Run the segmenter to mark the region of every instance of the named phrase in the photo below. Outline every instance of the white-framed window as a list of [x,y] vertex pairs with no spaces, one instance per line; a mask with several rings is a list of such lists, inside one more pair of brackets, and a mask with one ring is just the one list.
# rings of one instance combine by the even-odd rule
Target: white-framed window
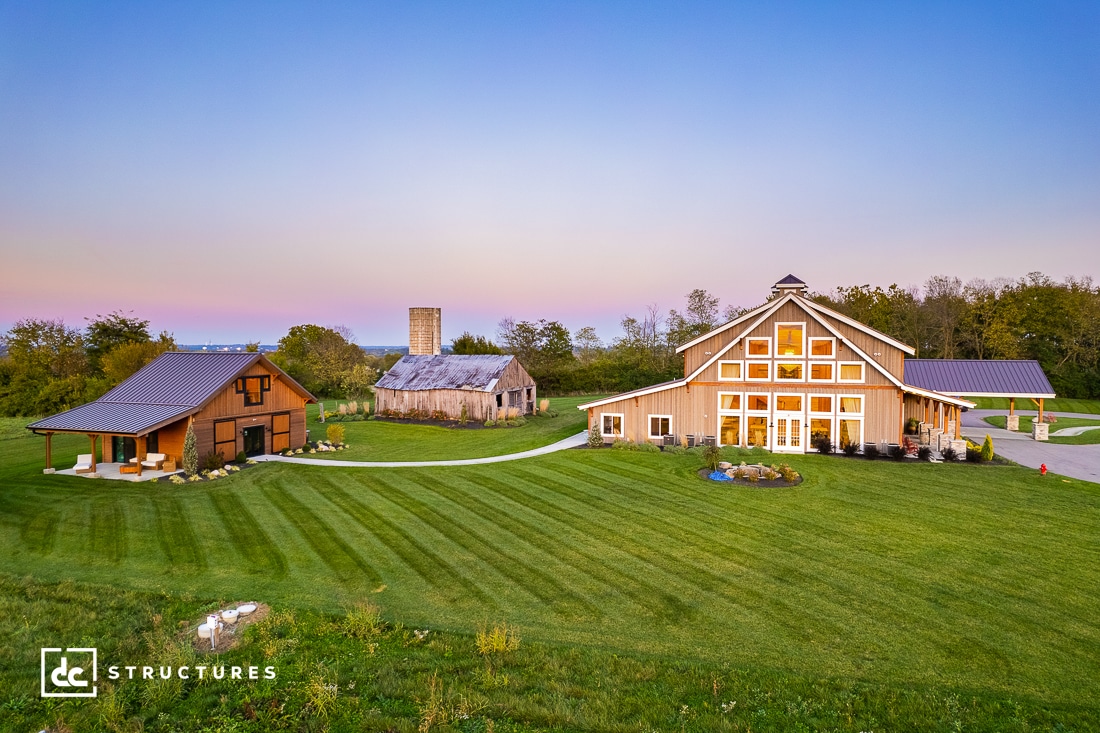
[[770,399],[771,395],[767,394],[753,393],[747,393],[744,399],[744,407],[746,411],[753,412],[768,412],[770,407]]
[[671,435],[671,425],[672,415],[648,415],[649,431],[649,438],[658,439],[666,435]]
[[836,341],[835,337],[811,337],[809,340],[809,353],[808,355],[810,359],[831,359],[836,357]]
[[805,322],[780,322],[775,324],[775,358],[805,358]]
[[810,443],[811,446],[816,447],[819,441],[823,439],[833,443],[833,417],[817,417],[811,415],[808,422]]
[[743,365],[741,361],[718,361],[718,381],[742,381]]
[[718,410],[721,412],[740,412],[742,409],[742,393],[718,392]]
[[601,433],[603,437],[623,438],[623,429],[624,415],[621,413],[601,413]]
[[863,443],[863,418],[859,417],[854,418],[845,416],[840,416],[837,420],[837,437],[835,441],[837,448],[843,450],[843,448],[850,444],[854,444],[858,446],[862,449]]
[[745,355],[750,358],[771,357],[771,339],[768,337],[754,337],[746,339],[745,351]]
[[785,362],[777,361],[775,364],[775,381],[793,381],[800,382],[805,381],[805,368],[806,366],[804,362]]
[[864,380],[865,366],[863,362],[838,362],[837,367],[836,381],[839,383],[862,383]]
[[796,412],[801,413],[804,411],[805,401],[804,395],[800,394],[778,393],[773,394],[774,406],[775,412]]
[[808,366],[808,373],[809,381],[814,382],[826,382],[830,383],[834,382],[835,368],[834,362],[815,362],[811,361]]
[[864,395],[837,395],[836,399],[837,403],[837,413],[843,416],[848,415],[864,415]]
[[745,364],[745,377],[746,381],[766,382],[771,381],[771,362],[763,361],[747,361]]
[[834,401],[835,399],[833,395],[810,394],[808,399],[809,405],[808,404],[810,414],[833,415]]

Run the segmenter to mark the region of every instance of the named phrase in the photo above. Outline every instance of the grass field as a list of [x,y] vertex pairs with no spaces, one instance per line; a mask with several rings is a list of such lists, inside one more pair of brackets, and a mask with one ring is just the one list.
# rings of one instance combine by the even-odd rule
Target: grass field
[[[1079,413],[1100,415],[1100,400],[1092,400],[1065,398],[1058,398],[1044,401],[1044,410],[1055,412]],[[976,409],[995,409],[1009,411],[1009,398],[971,397],[969,399],[977,403]],[[1016,400],[1016,410],[1037,410],[1036,405],[1028,399],[1022,398]]]
[[[315,404],[307,407],[307,425],[312,439],[324,438],[328,425],[337,424],[345,427],[345,440],[352,447],[339,453],[318,453],[309,457],[344,460],[387,461],[441,460],[475,458],[519,452],[553,443],[586,429],[586,413],[577,409],[577,405],[598,398],[590,396],[551,398],[551,409],[558,413],[556,417],[532,416],[522,428],[494,427],[457,428],[372,420],[356,422],[322,423],[318,420],[319,409]],[[337,403],[331,402],[324,406],[331,411]]]
[[[1073,436],[1057,436],[1051,435],[1048,440],[1052,443],[1061,444],[1072,444],[1079,445],[1100,443],[1100,430],[1092,430]],[[1082,418],[1058,418],[1057,422],[1049,425],[1051,433],[1064,428],[1087,426],[1100,426],[1100,418],[1093,420]],[[1020,416],[1019,431],[1025,433],[1031,432],[1034,421],[1033,416]],[[999,428],[1004,429],[1007,421],[1005,416],[996,415],[984,418],[985,422]]]
[[[1100,628],[1100,486],[1003,466],[904,464],[806,456],[789,461],[807,478],[798,488],[771,490],[726,487],[697,479],[698,456],[576,450],[507,464],[443,469],[373,470],[266,464],[213,483],[179,487],[41,476],[41,440],[16,436],[0,442],[0,574],[0,716],[27,728],[65,718],[111,730],[106,721],[139,718],[146,730],[230,729],[354,729],[417,728],[431,708],[433,671],[456,712],[464,697],[486,705],[452,730],[485,730],[491,717],[504,729],[655,730],[975,730],[1094,729],[1100,726]],[[83,702],[56,703],[35,698],[38,646],[99,639],[101,644],[166,649],[161,629],[224,601],[258,598],[290,613],[236,656],[270,650],[292,681],[226,695],[200,685],[161,699],[111,697],[122,718]],[[493,673],[485,671],[469,637],[479,626],[501,621],[518,627],[524,644]],[[365,599],[376,601],[394,626],[365,641],[342,634],[347,610]],[[251,721],[248,706],[272,696],[294,715]],[[318,699],[318,674],[345,690],[329,707]],[[416,645],[408,635],[411,628],[431,628],[438,642]]]

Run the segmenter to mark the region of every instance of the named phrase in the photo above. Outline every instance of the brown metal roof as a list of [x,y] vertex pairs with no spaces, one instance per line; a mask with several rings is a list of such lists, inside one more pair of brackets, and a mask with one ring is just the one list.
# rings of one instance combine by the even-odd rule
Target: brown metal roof
[[969,396],[1036,397],[1051,398],[1055,396],[1054,390],[1038,362],[1033,360],[961,360],[939,359],[907,359],[904,364],[904,380],[909,385],[950,395]]
[[99,432],[132,435],[144,434],[186,415],[196,412],[235,378],[254,364],[261,361],[280,375],[280,379],[311,401],[314,397],[261,354],[244,352],[166,352],[95,401],[27,425],[28,429],[39,431]]
[[481,391],[492,391],[507,366],[516,358],[512,355],[409,355],[404,357],[380,378],[375,386],[379,388],[412,391],[438,389],[455,389]]

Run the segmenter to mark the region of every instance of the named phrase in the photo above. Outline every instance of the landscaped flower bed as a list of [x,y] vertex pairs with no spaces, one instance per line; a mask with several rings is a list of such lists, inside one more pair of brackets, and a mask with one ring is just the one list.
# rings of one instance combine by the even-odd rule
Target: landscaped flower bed
[[708,468],[699,469],[699,476],[712,481],[765,488],[788,487],[800,484],[803,480],[802,476],[787,464],[770,465],[756,464],[750,465],[744,462],[737,466],[722,462],[715,471]]

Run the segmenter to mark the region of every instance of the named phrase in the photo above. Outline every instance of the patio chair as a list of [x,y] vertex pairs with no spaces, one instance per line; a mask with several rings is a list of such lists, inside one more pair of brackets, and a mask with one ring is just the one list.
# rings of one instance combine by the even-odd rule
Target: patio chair
[[77,458],[77,462],[74,468],[75,474],[92,473],[92,454],[78,454]]

